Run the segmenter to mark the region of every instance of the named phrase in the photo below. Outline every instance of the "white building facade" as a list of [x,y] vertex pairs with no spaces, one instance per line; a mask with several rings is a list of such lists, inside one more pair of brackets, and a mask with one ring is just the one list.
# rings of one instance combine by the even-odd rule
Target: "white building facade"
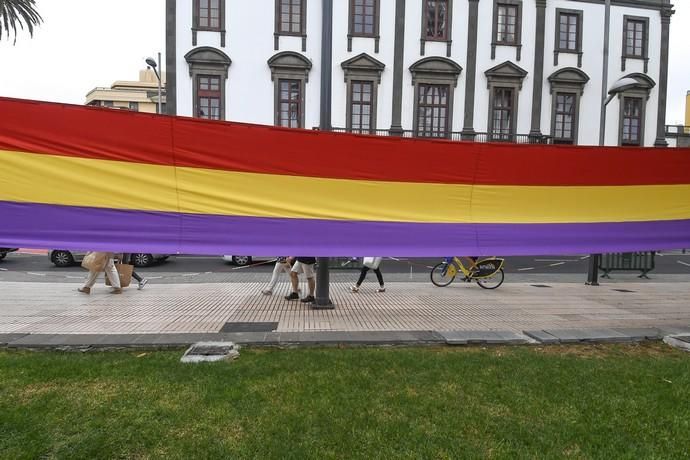
[[[609,9],[603,0],[251,0],[167,0],[167,108],[169,114],[310,129],[314,127],[371,134],[434,137],[481,141],[538,142],[589,145],[621,145],[665,146],[665,122],[669,29],[672,7],[668,0],[611,0]],[[602,112],[602,106],[609,93],[612,97]]]

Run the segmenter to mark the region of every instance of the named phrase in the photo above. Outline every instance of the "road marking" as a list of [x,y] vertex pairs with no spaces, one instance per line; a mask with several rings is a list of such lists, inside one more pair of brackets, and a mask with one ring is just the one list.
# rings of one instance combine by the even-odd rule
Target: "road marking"
[[549,266],[553,267],[556,266],[564,265],[567,262],[556,262],[558,263],[549,264]]
[[580,260],[584,260],[589,258],[590,256],[588,255],[586,256],[584,256],[580,257]]
[[533,270],[536,268],[532,267],[527,267],[529,268],[521,268],[517,270],[519,271],[524,271]]
[[196,276],[200,274],[201,273],[188,273],[186,274],[181,274],[181,276],[185,277]]
[[71,276],[67,275],[69,276],[65,276],[65,278],[70,279],[82,279],[85,277],[81,276]]
[[562,263],[569,262],[575,262],[582,259],[534,259],[534,261],[539,262],[564,262]]
[[25,272],[29,275],[42,276],[46,276],[46,274],[41,273],[29,272]]
[[147,276],[146,278],[150,280],[153,279],[161,279],[164,277],[162,276]]
[[680,264],[687,266],[689,266],[690,268],[690,263],[688,263],[678,260],[677,262]]

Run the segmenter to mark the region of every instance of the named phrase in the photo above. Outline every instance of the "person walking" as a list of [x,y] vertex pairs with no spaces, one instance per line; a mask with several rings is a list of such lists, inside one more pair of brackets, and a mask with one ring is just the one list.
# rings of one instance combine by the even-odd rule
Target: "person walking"
[[299,273],[303,273],[307,279],[309,290],[309,294],[300,301],[304,303],[311,303],[315,301],[314,293],[315,293],[315,278],[314,266],[316,262],[316,257],[296,257],[296,261],[290,272],[291,277],[292,291],[285,299],[289,301],[300,299],[299,292]]
[[363,257],[363,265],[360,274],[359,278],[356,284],[350,288],[353,293],[359,292],[360,287],[366,277],[369,270],[372,269],[376,275],[380,286],[375,292],[382,293],[386,291],[385,287],[383,277],[381,272],[379,268],[383,258],[381,257]]
[[286,273],[290,277],[291,270],[294,259],[293,257],[278,257],[278,258],[275,264],[271,279],[268,284],[266,288],[261,291],[263,295],[272,295],[274,289],[282,272]]
[[[143,278],[134,271],[132,271],[132,276],[138,283],[138,290],[142,290],[148,282],[148,279],[144,278]],[[123,256],[123,262],[121,263],[132,264],[132,254],[130,253],[124,253]]]
[[112,287],[111,294],[122,294],[122,290],[119,275],[114,264],[114,254],[111,252],[90,252],[85,256],[83,265],[87,262],[87,258],[91,261],[88,265],[89,272],[87,278],[83,287],[76,289],[83,294],[90,294],[91,290],[95,283],[100,273],[104,271]]

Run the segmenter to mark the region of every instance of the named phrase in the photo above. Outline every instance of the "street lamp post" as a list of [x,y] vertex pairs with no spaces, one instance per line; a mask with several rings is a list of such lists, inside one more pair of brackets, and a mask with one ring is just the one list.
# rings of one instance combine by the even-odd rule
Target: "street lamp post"
[[[610,25],[610,14],[611,0],[605,0],[604,35],[603,56],[602,77],[600,117],[599,146],[605,146],[606,107],[611,98],[607,98],[608,77],[609,57]],[[598,286],[598,265],[601,254],[590,254],[586,285]]]
[[146,58],[145,62],[153,69],[156,76],[158,80],[158,99],[157,110],[158,114],[162,114],[162,82],[161,75],[158,70],[160,67],[161,58],[161,54],[159,51],[158,56],[158,62],[151,57]]
[[[615,95],[628,90],[644,88],[640,81],[630,77],[622,77],[610,86],[607,97],[606,92],[606,81],[604,81],[602,96],[602,113],[600,129],[600,138],[599,145],[604,147],[604,134],[606,119],[606,108]],[[584,284],[598,286],[598,265],[601,254],[590,254],[587,282]],[[606,48],[605,46],[605,52],[607,52]]]

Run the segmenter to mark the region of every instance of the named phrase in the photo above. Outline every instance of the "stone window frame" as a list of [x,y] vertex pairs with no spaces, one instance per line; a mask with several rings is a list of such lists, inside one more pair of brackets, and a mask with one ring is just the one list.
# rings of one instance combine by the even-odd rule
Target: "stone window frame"
[[[372,80],[351,80],[348,85],[347,90],[347,103],[346,114],[347,118],[346,123],[346,131],[361,134],[375,134],[376,130],[376,95],[377,89],[376,82]],[[370,85],[371,88],[370,99],[368,103],[369,109],[369,125],[368,129],[359,128],[355,129],[352,123],[352,109],[355,102],[353,97],[355,84],[366,85]],[[368,105],[361,101],[357,101],[360,106]],[[361,112],[360,117],[364,115]]]
[[420,32],[420,55],[425,56],[425,50],[426,42],[435,42],[446,43],[446,57],[450,58],[452,49],[452,34],[453,12],[453,0],[447,0],[447,21],[446,34],[445,38],[439,39],[433,39],[427,38],[425,32],[426,28],[426,24],[427,2],[423,0],[422,5],[421,34]]
[[[619,95],[620,104],[619,102],[619,146],[644,146],[644,136],[646,112],[646,98],[643,93],[636,94],[630,93],[624,93],[624,94]],[[639,139],[639,143],[635,144],[628,143],[626,144],[623,143],[623,135],[624,125],[623,121],[625,104],[626,100],[640,100],[640,116]]]
[[[522,0],[493,0],[493,7],[492,33],[491,42],[491,59],[494,60],[496,56],[496,46],[507,46],[516,48],[516,60],[521,61],[522,40]],[[501,5],[517,6],[516,27],[516,38],[515,43],[505,43],[497,41],[498,27],[498,6]]]
[[[551,136],[553,144],[557,144],[576,145],[578,140],[577,135],[578,121],[578,96],[576,92],[564,91],[557,91],[553,93],[552,114],[552,132]],[[570,113],[565,111],[561,112],[558,111],[559,103],[559,98],[568,98],[572,100]],[[560,132],[565,132],[567,124],[570,133],[569,137],[558,137],[558,119],[559,115],[563,115],[564,119],[561,125]],[[566,122],[565,116],[570,116],[570,120]],[[563,105],[567,104],[564,100]]]
[[419,110],[419,84],[444,85],[449,85],[448,104],[448,113],[446,138],[450,138],[452,133],[454,105],[454,94],[458,79],[463,69],[460,65],[450,59],[443,57],[434,56],[421,59],[411,65],[409,69],[412,75],[412,85],[414,86],[413,125],[413,132],[416,137],[417,133]]
[[192,46],[197,46],[197,33],[200,31],[219,32],[221,37],[220,43],[220,47],[224,48],[226,45],[225,13],[226,9],[226,0],[218,0],[219,2],[220,15],[218,28],[210,27],[200,27],[199,22],[200,0],[193,0],[193,6]]
[[550,92],[552,96],[551,103],[551,124],[550,135],[552,139],[555,139],[556,103],[556,98],[559,93],[573,93],[576,95],[574,119],[573,122],[573,145],[578,145],[578,139],[580,115],[580,100],[584,92],[584,88],[590,79],[588,75],[578,68],[569,67],[557,70],[547,78],[551,85]]
[[274,41],[274,50],[279,50],[279,40],[280,36],[294,36],[301,37],[301,51],[306,53],[306,42],[307,36],[306,32],[307,26],[307,0],[300,0],[300,4],[301,10],[300,9],[301,21],[301,31],[297,33],[289,32],[284,32],[280,30],[281,22],[281,0],[275,0],[275,18]]
[[[281,77],[277,79],[278,93],[276,102],[276,117],[274,121],[276,126],[290,128],[304,128],[304,108],[303,104],[304,98],[304,87],[300,79],[285,78]],[[299,95],[299,99],[297,103],[298,111],[298,115],[297,126],[287,126],[281,123],[283,121],[282,117],[283,112],[282,110],[282,106],[285,102],[289,106],[295,103],[294,102],[291,97],[290,91],[291,93],[290,84],[296,81],[298,86],[297,91]],[[288,99],[283,99],[283,90],[282,86],[284,82],[288,85]],[[289,117],[286,121],[290,121]]]
[[[644,73],[648,73],[649,53],[649,32],[650,34],[649,26],[650,18],[646,16],[639,16],[623,15],[623,22],[622,46],[621,61],[621,71],[626,71],[626,60],[629,59],[642,60],[644,64]],[[644,23],[644,32],[642,56],[632,55],[627,53],[626,37],[628,24],[630,22],[640,22]]]
[[[519,89],[513,85],[505,84],[491,86],[489,100],[489,116],[487,133],[487,137],[490,142],[514,142],[516,137],[519,93]],[[496,101],[496,95],[499,90],[510,90],[512,97],[510,108],[511,112],[509,131],[508,135],[501,133],[494,133],[494,105]]]
[[[441,83],[435,83],[419,82],[416,86],[417,99],[415,102],[417,106],[416,117],[414,129],[414,137],[429,138],[435,139],[444,138],[449,139],[452,135],[452,110],[453,106],[451,97],[453,93],[451,84]],[[438,132],[441,136],[434,135],[435,129],[427,127],[427,122],[426,114],[422,119],[421,114],[423,112],[422,107],[430,107],[437,108],[441,107],[445,108],[444,126]],[[445,105],[437,104],[422,104],[420,97],[422,87],[433,88],[444,88],[447,90],[446,97],[446,101]],[[426,129],[420,129],[420,122],[424,120]],[[433,115],[430,123],[433,125]]]
[[644,137],[646,126],[646,117],[647,113],[646,106],[652,89],[657,85],[650,77],[643,73],[634,73],[623,76],[625,77],[632,78],[636,80],[640,83],[640,87],[626,90],[618,93],[619,109],[618,145],[622,147],[624,102],[625,98],[640,98],[642,102],[641,113],[640,140],[639,146],[644,146]]
[[[222,108],[224,103],[223,100],[223,93],[222,89],[223,83],[222,77],[218,75],[198,74],[194,77],[194,90],[197,95],[194,104],[196,108],[193,117],[210,120],[224,120]],[[216,79],[218,82],[218,119],[216,119],[211,116],[205,117],[201,116],[201,106],[199,103],[202,99],[210,97],[209,96],[200,94],[201,78],[210,79]],[[210,92],[211,90],[206,90]]]
[[370,131],[375,132],[377,128],[378,92],[378,86],[381,81],[381,75],[386,65],[363,52],[360,54],[341,63],[344,73],[344,82],[346,83],[347,93],[346,118],[346,128],[348,132],[352,129],[351,121],[352,95],[351,83],[354,81],[368,81],[372,82],[372,105],[371,112],[372,116],[371,121]]
[[[583,10],[556,8],[555,25],[554,56],[554,66],[558,66],[559,56],[560,53],[572,54],[576,54],[578,58],[577,63],[578,68],[582,68],[583,46]],[[560,18],[562,14],[577,16],[577,27],[576,50],[572,50],[560,48]]]
[[506,61],[484,72],[487,79],[487,88],[489,91],[489,105],[487,127],[487,133],[489,140],[492,140],[493,128],[493,113],[495,90],[497,88],[509,88],[513,89],[513,102],[512,106],[514,114],[511,121],[511,131],[510,136],[513,138],[508,141],[513,141],[517,133],[517,122],[519,111],[519,96],[524,79],[529,73],[510,61]]
[[349,0],[348,23],[347,48],[348,53],[352,51],[352,37],[363,38],[374,38],[374,52],[379,53],[380,37],[380,18],[381,14],[380,5],[380,0],[374,0],[375,15],[374,22],[374,30],[373,34],[359,33],[355,33],[354,28],[354,0]]
[[300,93],[301,97],[300,102],[301,111],[300,116],[300,127],[305,128],[306,96],[306,84],[309,78],[309,73],[312,67],[311,61],[307,58],[299,53],[291,51],[284,51],[274,55],[266,62],[271,70],[271,79],[274,83],[274,125],[278,126],[280,118],[280,80],[284,79],[300,81]]
[[189,74],[192,79],[193,89],[193,117],[198,113],[198,92],[197,77],[201,75],[221,76],[221,96],[220,119],[225,121],[226,113],[226,87],[225,83],[228,77],[229,68],[232,63],[231,59],[224,53],[216,48],[208,47],[199,47],[191,50],[184,57],[189,67]]

